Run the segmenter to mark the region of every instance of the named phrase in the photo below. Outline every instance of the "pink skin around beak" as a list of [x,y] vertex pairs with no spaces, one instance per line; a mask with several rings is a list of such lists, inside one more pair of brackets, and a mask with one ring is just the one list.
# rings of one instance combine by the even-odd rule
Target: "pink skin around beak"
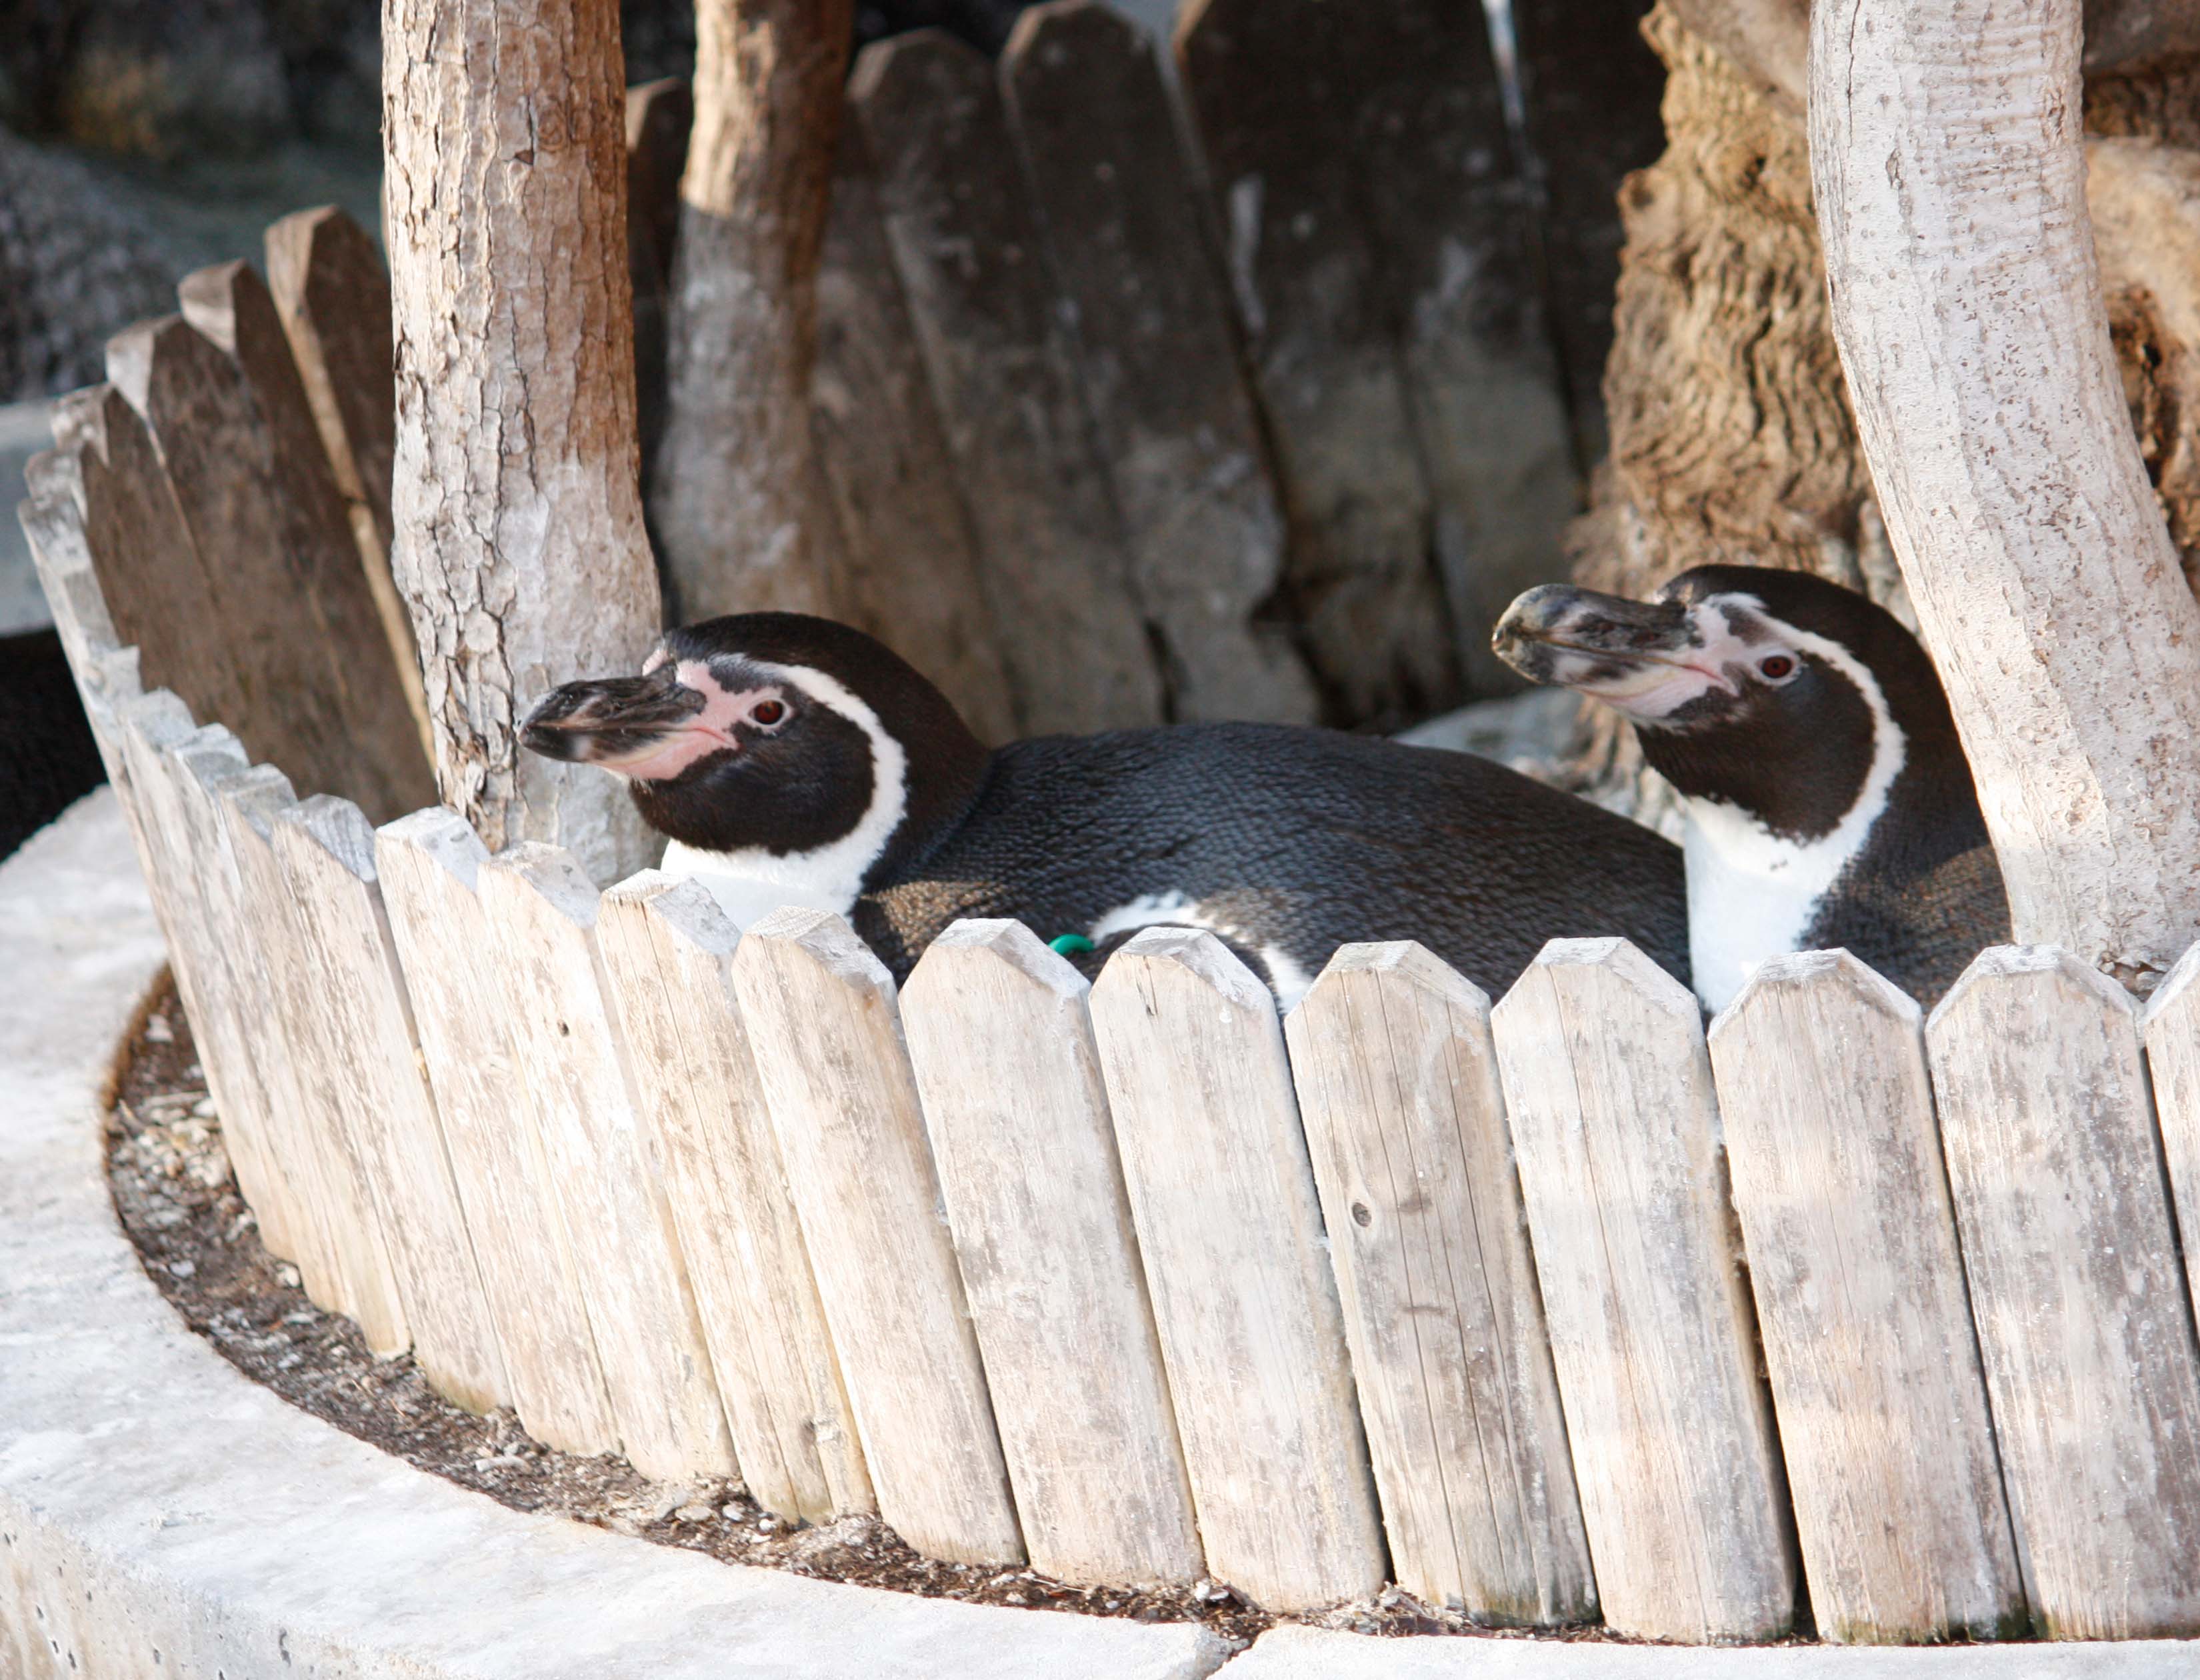
[[675,672],[681,685],[705,695],[704,708],[657,741],[631,752],[591,758],[600,767],[635,780],[661,780],[676,776],[701,758],[718,751],[740,751],[733,727],[764,695],[759,692],[732,693],[718,684],[704,661],[682,661]]

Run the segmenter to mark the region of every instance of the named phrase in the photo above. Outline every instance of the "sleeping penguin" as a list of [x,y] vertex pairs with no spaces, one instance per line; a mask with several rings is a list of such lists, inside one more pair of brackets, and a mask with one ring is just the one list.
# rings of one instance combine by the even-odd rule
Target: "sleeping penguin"
[[1308,728],[1213,723],[1026,740],[989,752],[932,683],[875,639],[834,622],[775,612],[721,618],[668,633],[637,676],[570,682],[546,695],[523,724],[523,744],[550,758],[596,764],[626,778],[640,813],[671,841],[663,867],[700,880],[739,925],[789,904],[845,915],[898,977],[958,917],[1015,917],[1091,972],[1114,945],[1150,924],[1210,929],[1255,966],[1287,1009],[1343,942],[1417,939],[1495,996],[1553,936],[1624,934],[1679,978],[1688,977],[1684,879],[1679,850],[1646,829],[1482,758]]
[[1859,594],[1805,573],[1716,565],[1680,573],[1645,604],[1556,584],[1523,594],[1501,618],[1492,638],[1498,654],[1533,682],[1565,685],[1612,706],[1632,721],[1646,758],[1682,796],[1694,983],[1707,1008],[1723,1009],[1763,959],[1784,951],[1845,947],[1930,1009],[1980,949],[2010,938],[2004,890],[1947,701],[1927,653],[1899,621]]

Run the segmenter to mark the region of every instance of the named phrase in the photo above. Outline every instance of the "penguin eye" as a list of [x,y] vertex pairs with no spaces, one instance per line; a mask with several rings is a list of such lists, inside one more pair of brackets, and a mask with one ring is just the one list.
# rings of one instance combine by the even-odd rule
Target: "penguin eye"
[[1793,657],[1782,653],[1776,653],[1766,657],[1758,662],[1758,670],[1760,675],[1769,682],[1783,682],[1796,673],[1798,666]]
[[772,728],[782,723],[789,714],[789,709],[784,702],[775,699],[767,699],[758,703],[751,711],[750,721],[761,727]]

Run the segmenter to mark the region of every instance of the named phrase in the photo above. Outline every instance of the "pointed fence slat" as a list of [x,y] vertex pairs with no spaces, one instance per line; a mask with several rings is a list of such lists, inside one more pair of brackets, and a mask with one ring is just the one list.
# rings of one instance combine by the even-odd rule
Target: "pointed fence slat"
[[1202,1556],[1085,1004],[1087,985],[1069,963],[1014,921],[959,921],[930,945],[902,995],[904,1027],[1032,1565],[1049,1576],[1079,1583],[1190,1582],[1200,1575]]
[[1917,1004],[1846,952],[1809,952],[1766,962],[1709,1032],[1735,1204],[1741,1221],[1815,1618],[1822,1637],[1846,1643],[2004,1637],[2023,1630],[2027,1612],[1941,1157]]
[[1486,996],[1421,945],[1402,942],[1343,946],[1289,1017],[1285,1029],[1398,1583],[1427,1602],[1461,1606],[1477,1621],[1547,1624],[1593,1619],[1597,1597],[1498,1080]]
[[1334,1281],[1324,1255],[1321,1217],[1272,994],[1208,933],[1158,927],[1141,932],[1111,957],[1089,1004],[1138,1235],[1210,1572],[1271,1609],[1296,1609],[1369,1594],[1385,1578],[1384,1552]]
[[876,1507],[752,1056],[747,1031],[730,988],[728,969],[740,934],[701,884],[652,871],[635,875],[603,896],[600,939],[639,1088],[656,1127],[672,1211],[737,1455],[751,1496],[767,1510],[809,1522]]
[[2162,1638],[2200,1633],[2200,1368],[2141,1056],[2136,1004],[2113,982],[2057,947],[2004,946],[1982,952],[1935,1010],[1925,1029],[1943,1142],[2009,1495],[2039,1630],[2049,1638]]
[[1606,1622],[1622,1632],[1693,1642],[1769,1638],[1786,1631],[1795,1616],[1796,1568],[1772,1414],[1758,1369],[1751,1304],[1741,1277],[1720,1155],[1718,1120],[1696,999],[1624,939],[1552,940],[1492,1013],[1492,1025],[1578,1485]]
[[597,947],[598,895],[569,852],[545,843],[524,843],[483,863],[477,886],[495,949],[508,975],[514,1042],[574,1261],[623,1451],[642,1472],[666,1480],[735,1474],[734,1458],[646,1122],[630,1084]]
[[892,976],[842,921],[825,912],[789,908],[771,913],[746,932],[732,962],[735,994],[750,1029],[755,1062],[883,1518],[920,1552],[951,1561],[1018,1563],[1026,1556],[980,1357],[948,1232],[897,1015]]
[[2189,1296],[2200,1301],[2200,941],[2185,952],[2149,1001],[2143,1020],[2144,1038],[2162,1144],[2184,1257]]
[[376,880],[372,830],[356,805],[319,794],[282,813],[275,826],[272,847],[293,907],[303,956],[318,983],[327,1094],[334,1098],[377,1210],[421,1372],[437,1391],[467,1409],[483,1413],[506,1401],[509,1390],[446,1153],[441,1123],[423,1073],[412,1016]]
[[518,1417],[530,1435],[553,1448],[588,1456],[617,1449],[618,1438],[558,1195],[526,1091],[530,1076],[514,1041],[511,980],[493,951],[491,930],[476,890],[488,851],[462,817],[434,807],[389,824],[376,834],[375,857],[395,948],[413,1004],[419,1045]]

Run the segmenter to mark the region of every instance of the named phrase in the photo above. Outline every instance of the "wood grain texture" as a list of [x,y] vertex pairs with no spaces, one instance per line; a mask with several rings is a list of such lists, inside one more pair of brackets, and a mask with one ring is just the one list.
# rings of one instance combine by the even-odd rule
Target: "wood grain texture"
[[1597,1596],[1496,1071],[1486,996],[1419,945],[1403,942],[1343,946],[1286,1021],[1285,1030],[1397,1582],[1425,1602],[1460,1607],[1477,1621],[1543,1625],[1594,1619]]
[[1773,1415],[1758,1370],[1752,1311],[1728,1200],[1711,1078],[1695,998],[1625,940],[1553,940],[1492,1012],[1494,1036],[1583,1513],[1606,1623],[1623,1632],[1697,1642],[1775,1637],[1793,1624],[1799,1580]]
[[2047,1638],[2180,1636],[2200,1630],[2200,1583],[2188,1564],[2200,1542],[2200,1369],[2140,1050],[2136,1006],[2126,992],[2070,953],[2053,947],[2001,946],[1981,953],[1930,1017],[1925,1030],[1946,1163],[2008,1491],[2037,1629]]
[[372,828],[352,803],[319,794],[282,813],[274,826],[273,850],[292,903],[306,958],[318,983],[329,1096],[336,1103],[377,1213],[420,1371],[433,1388],[465,1409],[483,1413],[506,1402],[510,1390],[483,1294],[473,1246],[450,1174],[442,1125],[425,1080],[412,1016],[375,875]]
[[1311,723],[1318,700],[1304,663],[1278,626],[1256,626],[1253,617],[1274,592],[1283,570],[1284,525],[1233,340],[1226,301],[1153,45],[1126,17],[1097,0],[1056,0],[1022,13],[1000,63],[1003,88],[1056,280],[1075,320],[1074,342],[1081,385],[1130,542],[1132,583],[1164,650],[1173,717]]
[[[82,469],[74,448],[64,447],[34,454],[25,465],[25,478],[28,496],[15,510],[57,632],[80,690],[90,685],[97,658],[116,650],[119,642],[112,616],[98,584],[85,526]],[[94,736],[113,776],[115,744],[101,721],[94,723]]]
[[2200,1237],[2200,942],[2195,942],[2148,1003],[2143,1020],[2143,1036],[2160,1138],[2185,1263],[2189,1294],[2200,1297],[2200,1241],[2185,1233]]
[[1125,531],[1112,502],[1056,318],[1057,308],[991,62],[944,32],[927,31],[878,41],[863,52],[849,88],[851,105],[877,168],[884,223],[979,546],[981,571],[1027,732],[1080,731],[1160,722],[1165,697],[1129,575]]
[[1821,1636],[1842,1643],[2008,1637],[2024,1630],[2026,1607],[1939,1141],[1917,1004],[1846,952],[1805,952],[1766,962],[1708,1033],[1735,1204],[1741,1218],[1813,1610]]
[[1114,954],[1090,996],[1091,1010],[1129,1197],[1210,1572],[1270,1609],[1297,1609],[1369,1594],[1385,1578],[1384,1548],[1335,1285],[1325,1256],[1321,1217],[1272,995],[1211,934],[1158,927],[1141,932]]
[[775,911],[746,931],[731,965],[736,996],[750,1031],[756,1066],[884,1519],[921,1552],[951,1561],[1018,1563],[1026,1556],[988,1395],[900,1030],[891,975],[842,921],[826,913],[792,908]]
[[605,894],[600,905],[601,942],[638,1089],[654,1124],[671,1209],[738,1458],[751,1496],[768,1510],[807,1522],[876,1507],[755,1067],[746,1024],[732,994],[727,969],[740,935],[700,882],[645,871]]
[[735,1462],[645,1115],[629,1080],[625,1047],[597,945],[598,896],[571,854],[560,848],[530,842],[482,863],[476,887],[509,985],[514,1045],[582,1291],[622,1450],[643,1473],[665,1480],[734,1474]]
[[526,1091],[529,1076],[515,1039],[513,982],[494,955],[492,933],[476,888],[487,849],[460,817],[434,807],[386,825],[375,834],[375,863],[455,1185],[509,1384],[512,1408],[530,1436],[559,1450],[589,1455],[615,1449],[618,1440],[559,1198]]
[[1191,1582],[1202,1573],[1202,1554],[1086,1008],[1087,985],[1069,963],[1015,921],[957,922],[929,946],[902,995],[904,1027],[1031,1563],[1044,1574],[1075,1583]]

